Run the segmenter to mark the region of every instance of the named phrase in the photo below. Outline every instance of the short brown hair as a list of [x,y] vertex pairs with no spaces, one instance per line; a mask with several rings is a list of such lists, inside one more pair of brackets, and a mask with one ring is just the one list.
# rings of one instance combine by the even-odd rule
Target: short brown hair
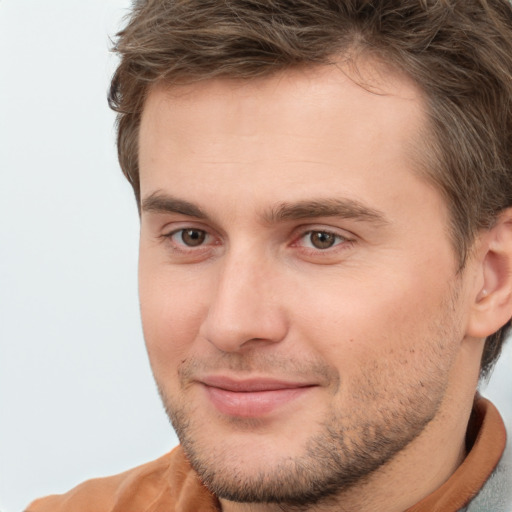
[[[115,49],[122,58],[111,84],[109,103],[118,114],[118,154],[122,170],[132,185],[139,205],[138,133],[144,102],[151,87],[158,83],[175,84],[218,77],[245,79],[269,75],[291,67],[332,63],[336,57],[354,50],[371,54],[404,72],[418,84],[426,95],[431,130],[428,177],[445,197],[451,214],[451,233],[462,269],[477,232],[491,227],[501,211],[512,205],[512,7],[507,0],[294,0],[138,0],[125,28],[119,33]],[[483,375],[487,374],[499,356],[510,322],[487,338],[481,365]]]

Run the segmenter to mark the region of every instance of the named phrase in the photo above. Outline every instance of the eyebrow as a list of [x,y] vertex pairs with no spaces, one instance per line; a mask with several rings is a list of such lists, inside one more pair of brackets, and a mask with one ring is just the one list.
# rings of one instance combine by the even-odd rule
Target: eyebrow
[[176,198],[160,192],[154,192],[142,201],[142,211],[156,213],[175,213],[197,218],[202,219],[206,219],[207,215],[196,205],[187,201]]
[[[344,198],[323,198],[321,199],[300,201],[292,203],[284,202],[264,214],[263,218],[266,223],[271,224],[288,221],[322,217],[335,217],[367,222],[378,225],[384,225],[389,223],[383,212],[367,206],[355,200]],[[142,201],[142,211],[156,213],[175,213],[200,219],[208,219],[208,215],[196,205],[188,201],[176,198],[157,190]]]
[[284,203],[273,209],[265,216],[265,220],[270,223],[291,220],[298,220],[319,217],[336,217],[361,221],[369,222],[373,224],[384,225],[389,223],[384,213],[376,209],[366,206],[358,201],[350,199],[327,198],[325,199],[300,201],[295,203]]

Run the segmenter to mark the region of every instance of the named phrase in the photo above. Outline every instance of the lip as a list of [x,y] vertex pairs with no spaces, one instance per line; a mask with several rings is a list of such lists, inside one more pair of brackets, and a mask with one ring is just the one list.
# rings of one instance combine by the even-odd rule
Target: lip
[[200,380],[210,401],[222,414],[244,418],[257,418],[271,413],[297,399],[314,388],[315,384],[296,382],[291,382],[265,378],[255,378],[238,380],[223,376],[210,376]]

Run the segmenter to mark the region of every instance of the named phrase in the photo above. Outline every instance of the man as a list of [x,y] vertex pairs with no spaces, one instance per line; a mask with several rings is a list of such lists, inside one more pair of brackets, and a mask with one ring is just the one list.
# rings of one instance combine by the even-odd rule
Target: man
[[150,0],[138,3],[116,46],[122,58],[113,80],[110,101],[119,114],[118,144],[121,167],[133,186],[141,217],[140,296],[145,338],[155,378],[181,446],[160,459],[117,476],[85,482],[67,494],[35,501],[27,511],[308,511],[512,511],[512,482],[503,421],[492,404],[475,394],[479,378],[488,374],[499,355],[512,313],[512,8],[506,0],[367,1]]

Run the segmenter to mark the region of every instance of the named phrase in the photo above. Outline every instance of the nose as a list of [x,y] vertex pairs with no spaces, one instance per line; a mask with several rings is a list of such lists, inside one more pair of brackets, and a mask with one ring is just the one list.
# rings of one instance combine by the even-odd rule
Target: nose
[[258,345],[278,343],[284,339],[288,329],[284,305],[279,303],[279,280],[275,269],[271,270],[272,265],[257,256],[233,255],[220,262],[217,276],[206,316],[201,326],[200,334],[222,352],[237,352]]

